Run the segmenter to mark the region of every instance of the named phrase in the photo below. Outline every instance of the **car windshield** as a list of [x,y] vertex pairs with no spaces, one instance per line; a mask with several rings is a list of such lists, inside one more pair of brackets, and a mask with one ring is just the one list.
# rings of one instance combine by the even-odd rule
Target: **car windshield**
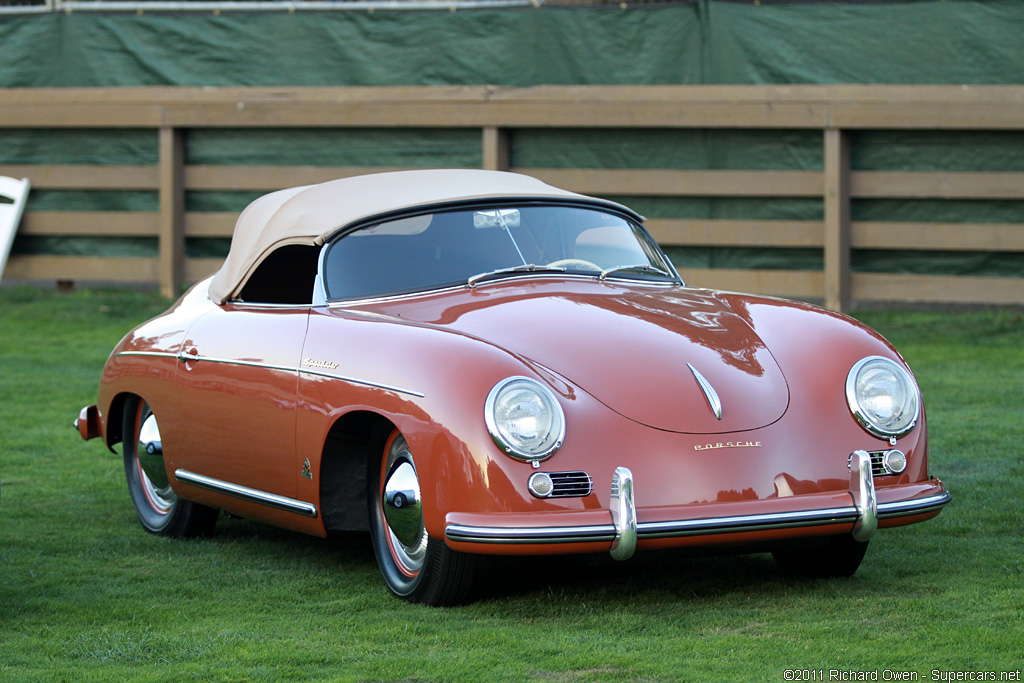
[[676,274],[663,253],[640,226],[617,213],[577,206],[527,205],[479,207],[412,216],[370,225],[339,237],[329,247],[324,260],[324,280],[329,300],[368,298],[461,285],[479,286],[492,280],[541,273],[562,273],[600,278],[622,278],[661,282],[678,282]]

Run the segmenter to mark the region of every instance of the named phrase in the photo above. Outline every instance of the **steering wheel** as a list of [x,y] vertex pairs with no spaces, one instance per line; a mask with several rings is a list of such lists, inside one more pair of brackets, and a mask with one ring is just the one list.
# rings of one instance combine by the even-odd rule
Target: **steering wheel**
[[583,259],[575,258],[568,258],[557,260],[547,264],[548,267],[563,267],[569,269],[573,269],[592,270],[597,272],[601,272],[602,268],[591,262]]

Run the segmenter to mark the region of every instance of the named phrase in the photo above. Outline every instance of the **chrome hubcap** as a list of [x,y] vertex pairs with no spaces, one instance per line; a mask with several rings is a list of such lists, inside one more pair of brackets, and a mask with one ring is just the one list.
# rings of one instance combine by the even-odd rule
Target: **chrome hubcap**
[[160,433],[155,416],[150,411],[143,419],[139,432],[136,448],[140,479],[145,494],[153,509],[163,514],[170,511],[177,499],[170,486],[164,463]]
[[404,437],[398,434],[389,449],[387,460],[383,469],[385,477],[382,493],[382,506],[392,555],[405,573],[414,574],[422,568],[428,540],[423,521],[420,487],[412,457]]

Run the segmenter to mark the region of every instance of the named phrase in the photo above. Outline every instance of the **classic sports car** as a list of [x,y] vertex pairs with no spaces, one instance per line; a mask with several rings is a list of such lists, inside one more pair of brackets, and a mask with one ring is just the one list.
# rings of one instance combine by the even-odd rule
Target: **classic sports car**
[[384,173],[277,191],[255,200],[238,218],[229,254],[220,272],[193,287],[166,313],[134,329],[115,347],[104,369],[97,403],[83,409],[76,424],[82,436],[122,444],[130,497],[145,530],[170,537],[210,534],[219,510],[322,537],[334,530],[368,530],[386,585],[408,601],[444,606],[466,599],[480,554],[605,554],[624,561],[638,550],[690,546],[771,551],[782,566],[818,576],[852,575],[874,531],[934,518],[951,498],[941,482],[928,474],[925,418],[917,383],[899,354],[878,334],[849,318],[800,303],[686,286],[633,211],[615,203],[563,191],[522,175],[482,171],[440,170]]

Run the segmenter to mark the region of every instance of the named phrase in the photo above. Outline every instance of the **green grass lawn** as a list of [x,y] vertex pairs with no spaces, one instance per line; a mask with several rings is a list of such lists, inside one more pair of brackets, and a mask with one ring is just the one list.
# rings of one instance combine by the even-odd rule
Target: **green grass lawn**
[[1019,671],[1024,665],[1024,314],[1017,312],[865,312],[861,317],[896,343],[919,378],[929,414],[931,469],[954,493],[954,502],[934,521],[877,534],[858,573],[849,580],[797,580],[780,574],[767,554],[715,559],[656,554],[621,567],[592,567],[565,560],[502,561],[480,600],[465,607],[443,610],[412,606],[389,596],[379,578],[367,535],[358,534],[324,541],[240,520],[220,520],[214,539],[190,541],[160,539],[141,530],[127,494],[120,457],[80,438],[71,426],[79,408],[93,402],[105,356],[125,331],[166,306],[153,295],[114,291],[61,293],[6,288],[0,298],[0,681],[400,681],[519,682],[787,680],[786,670],[806,670],[804,680],[837,680],[829,672],[915,672],[921,680],[951,680],[945,672]]

